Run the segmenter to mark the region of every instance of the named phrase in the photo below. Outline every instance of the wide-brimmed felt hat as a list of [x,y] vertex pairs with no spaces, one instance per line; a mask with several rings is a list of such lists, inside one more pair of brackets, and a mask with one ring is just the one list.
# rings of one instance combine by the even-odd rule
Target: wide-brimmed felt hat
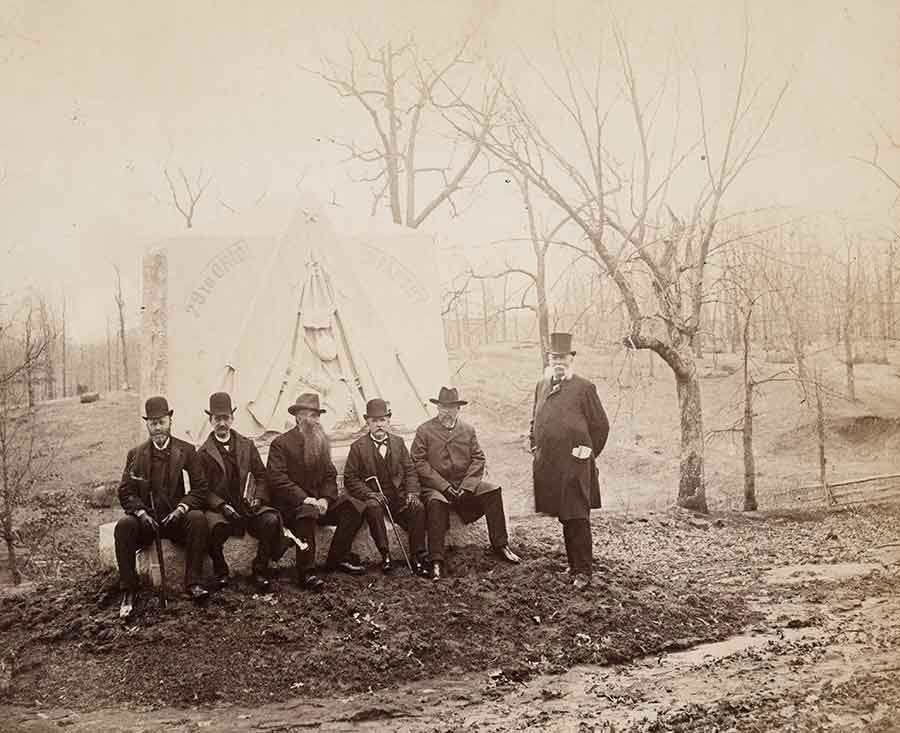
[[468,404],[468,401],[459,399],[458,388],[452,387],[442,386],[437,399],[432,398],[428,399],[431,403],[436,404],[452,406],[459,406]]
[[317,411],[320,415],[327,411],[320,408],[319,395],[314,393],[303,393],[296,398],[295,403],[288,407],[288,411],[291,415],[295,415],[300,410],[306,410]]
[[145,403],[145,414],[143,417],[144,420],[156,419],[165,416],[172,416],[173,412],[169,407],[167,400],[164,396],[154,396],[147,399]]
[[572,334],[564,332],[555,332],[550,334],[550,343],[549,354],[565,355],[567,354],[574,356],[577,352],[571,348],[572,342]]
[[209,409],[204,412],[209,416],[233,414],[236,409],[232,405],[230,394],[223,392],[217,392],[210,395],[209,400]]
[[392,414],[388,404],[385,400],[379,398],[375,398],[368,401],[366,405],[364,418],[375,418],[390,417]]

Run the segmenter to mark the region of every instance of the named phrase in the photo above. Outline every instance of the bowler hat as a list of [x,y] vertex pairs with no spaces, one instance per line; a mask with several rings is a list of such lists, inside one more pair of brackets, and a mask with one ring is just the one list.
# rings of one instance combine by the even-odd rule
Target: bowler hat
[[167,400],[164,396],[154,396],[147,399],[145,403],[145,414],[143,417],[144,420],[156,419],[165,416],[172,416],[173,412],[169,407]]
[[454,405],[459,406],[468,404],[467,400],[460,400],[457,388],[444,386],[440,390],[438,399],[430,398],[429,401],[434,404],[447,405]]
[[320,408],[319,398],[318,394],[312,393],[303,393],[296,398],[295,403],[287,408],[291,415],[295,415],[300,410],[307,410],[316,411],[321,414],[327,411]]
[[364,418],[375,418],[390,417],[392,413],[391,412],[387,402],[384,400],[379,398],[375,398],[367,401]]
[[209,400],[209,409],[205,411],[208,416],[233,414],[236,408],[232,407],[231,399],[229,394],[224,392],[217,392],[210,395]]
[[554,354],[568,354],[574,356],[577,352],[571,349],[572,341],[572,334],[564,332],[555,332],[550,334],[550,344],[549,353]]

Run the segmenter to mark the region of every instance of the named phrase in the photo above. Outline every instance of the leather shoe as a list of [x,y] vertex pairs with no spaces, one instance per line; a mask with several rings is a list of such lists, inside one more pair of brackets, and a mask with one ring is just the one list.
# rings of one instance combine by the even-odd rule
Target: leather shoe
[[125,591],[122,598],[119,611],[119,618],[126,619],[130,617],[133,613],[136,596],[135,591]]
[[252,582],[258,591],[262,593],[267,593],[271,591],[272,587],[272,583],[262,574],[258,572],[255,572],[252,577]]
[[215,583],[216,587],[220,589],[224,588],[229,585],[230,576],[226,571],[224,574],[218,574],[215,578]]
[[435,561],[432,563],[431,574],[431,578],[435,581],[442,579],[445,575],[442,561]]
[[392,573],[394,569],[394,566],[390,557],[391,556],[384,556],[381,566],[382,573],[388,574]]
[[193,602],[200,604],[205,603],[210,595],[208,591],[199,585],[195,584],[188,587],[187,590],[187,594]]
[[413,571],[414,575],[426,578],[430,577],[430,569],[428,565],[418,560],[414,560],[412,564],[413,564]]
[[335,569],[348,574],[359,575],[365,573],[365,568],[361,565],[355,564],[348,560],[344,560],[336,564]]
[[320,578],[311,572],[304,575],[300,578],[299,584],[306,589],[316,591],[321,590],[326,583]]
[[494,548],[494,553],[499,557],[505,561],[512,564],[520,564],[520,557],[511,550],[507,544],[500,547]]
[[576,573],[574,577],[573,585],[574,589],[579,591],[584,589],[591,585],[591,580],[590,576],[582,573]]

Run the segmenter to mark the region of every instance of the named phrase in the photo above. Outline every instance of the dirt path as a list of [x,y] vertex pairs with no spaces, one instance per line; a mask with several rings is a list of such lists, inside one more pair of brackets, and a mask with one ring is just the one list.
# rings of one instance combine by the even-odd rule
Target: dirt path
[[341,699],[302,698],[251,708],[231,707],[143,710],[100,709],[87,713],[41,708],[8,708],[0,713],[0,722],[20,730],[125,731],[299,731],[303,730],[490,731],[525,730],[622,731],[686,730],[691,731],[850,730],[887,731],[900,729],[900,595],[896,594],[900,560],[900,546],[872,550],[856,562],[798,564],[777,567],[762,575],[753,602],[765,618],[745,634],[720,642],[616,667],[576,667],[563,675],[538,677],[522,684],[495,670],[484,674],[433,680]]

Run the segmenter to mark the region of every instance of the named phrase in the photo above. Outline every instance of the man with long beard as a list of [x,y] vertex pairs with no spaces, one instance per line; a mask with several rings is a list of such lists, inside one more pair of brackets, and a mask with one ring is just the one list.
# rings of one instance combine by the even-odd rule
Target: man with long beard
[[[126,515],[117,522],[114,532],[116,556],[123,595],[119,616],[126,617],[131,614],[139,584],[136,568],[135,551],[151,544],[158,528],[160,536],[186,546],[185,571],[185,586],[188,596],[197,603],[205,602],[209,594],[200,584],[207,547],[207,523],[203,510],[207,508],[207,482],[194,446],[187,442],[171,436],[172,414],[165,397],[157,396],[146,400],[144,418],[150,439],[130,450],[118,489],[118,497]],[[183,474],[186,469],[190,482],[190,492],[186,493]]]
[[444,575],[444,548],[451,507],[467,525],[485,516],[492,552],[506,562],[517,564],[521,559],[509,548],[507,529],[500,486],[483,480],[485,468],[485,456],[478,442],[474,427],[459,419],[460,408],[468,402],[460,399],[457,388],[441,387],[438,398],[429,400],[437,406],[437,416],[419,426],[412,444],[411,455],[419,477],[426,514],[427,531],[432,578],[439,581]]
[[551,333],[549,365],[543,378],[537,383],[530,432],[536,512],[555,515],[562,524],[569,569],[575,590],[580,590],[590,585],[593,562],[593,549],[590,522],[590,510],[601,506],[598,473],[595,460],[605,446],[609,430],[608,420],[594,384],[572,372],[572,365],[576,352],[571,349],[572,334]]
[[[269,504],[265,481],[266,470],[257,448],[252,441],[232,428],[234,408],[229,393],[219,392],[210,395],[207,413],[213,430],[198,452],[208,480],[210,510],[206,514],[209,525],[209,551],[217,584],[221,587],[228,583],[229,569],[224,556],[224,546],[229,536],[241,537],[246,532],[258,540],[257,552],[252,565],[252,581],[259,591],[265,593],[271,591],[271,583],[266,576],[270,560],[281,557],[282,526],[279,512]],[[252,495],[246,490],[248,486],[253,488]]]
[[270,445],[267,466],[267,481],[272,503],[280,511],[286,525],[309,546],[306,550],[297,549],[297,563],[298,581],[301,586],[313,590],[320,590],[325,582],[315,574],[316,545],[315,534],[316,524],[336,526],[325,567],[353,574],[362,574],[365,568],[350,561],[349,554],[353,539],[362,521],[362,512],[356,501],[347,495],[338,496],[335,467],[332,462],[330,442],[320,423],[320,415],[326,411],[320,408],[318,394],[302,393],[288,409],[297,426],[276,437]]

